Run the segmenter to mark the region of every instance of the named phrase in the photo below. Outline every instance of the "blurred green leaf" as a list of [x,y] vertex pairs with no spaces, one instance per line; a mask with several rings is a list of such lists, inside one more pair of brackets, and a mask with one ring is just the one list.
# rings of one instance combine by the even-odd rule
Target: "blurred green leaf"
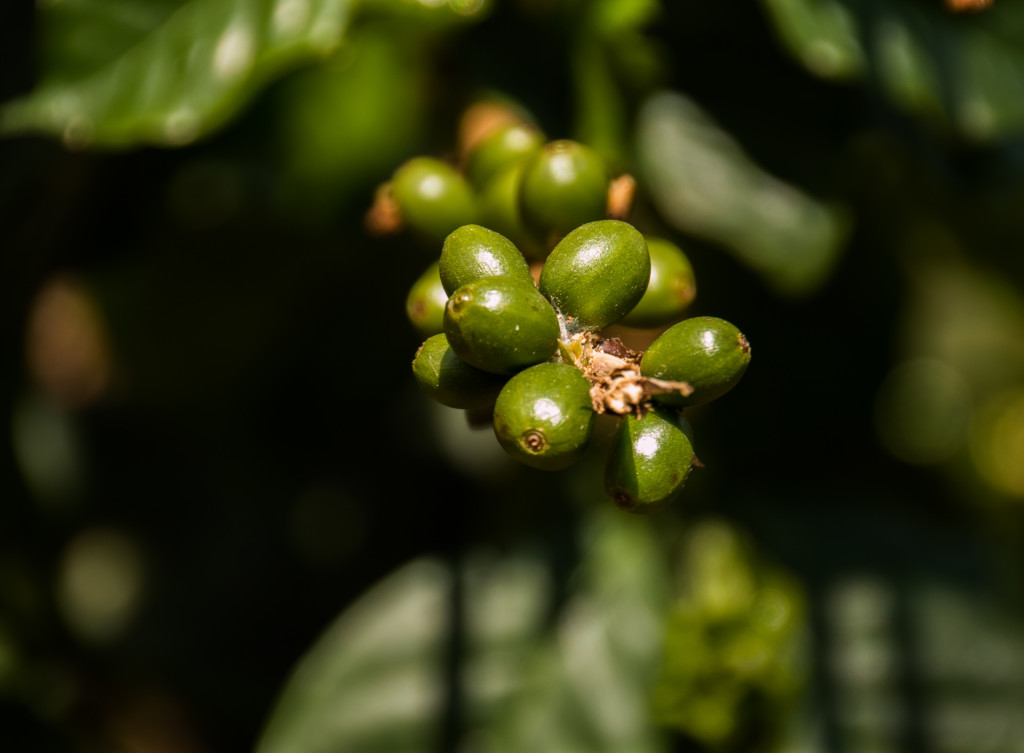
[[778,35],[783,42],[805,67],[820,76],[840,79],[858,76],[864,67],[863,53],[857,38],[855,20],[841,2],[819,2],[815,0],[764,0]]
[[821,77],[843,79],[868,76],[880,82],[886,95],[902,107],[935,120],[975,139],[994,139],[1022,130],[1024,121],[1024,5],[1004,1],[977,15],[965,16],[944,12],[939,3],[927,7],[906,0],[883,3],[854,3],[841,0],[763,0],[781,41],[806,68]]
[[[257,748],[257,753],[312,753],[343,750],[389,753],[434,750],[444,701],[443,662],[451,626],[450,595],[454,584],[452,569],[436,560],[417,560],[385,579],[339,617],[300,663],[284,690]],[[468,700],[467,717],[477,722],[485,719],[516,685],[525,653],[538,633],[547,599],[547,582],[543,569],[530,558],[495,561],[477,556],[460,573],[465,589],[466,651],[463,678]]]
[[39,4],[40,27],[36,36],[36,58],[46,83],[75,81],[95,72],[116,57],[125,53],[145,36],[155,30],[187,0],[62,0]]
[[[543,632],[550,588],[543,565],[535,557],[470,558],[460,573],[464,586],[465,642],[462,655],[463,719],[475,749],[485,753],[556,750],[562,753],[659,753],[665,749],[664,736],[649,721],[648,699],[662,649],[662,619],[669,597],[667,560],[648,519],[628,518],[612,509],[592,518],[585,532],[586,556],[573,581],[573,594],[553,634]],[[420,560],[387,578],[340,616],[299,665],[282,693],[256,753],[313,753],[342,750],[394,752],[434,750],[444,698],[443,666],[451,622],[452,569],[434,560]]]
[[637,131],[638,166],[654,202],[667,221],[677,229],[722,244],[780,292],[792,294],[810,293],[825,281],[837,260],[848,230],[849,218],[844,210],[821,203],[758,168],[729,135],[720,129],[697,105],[679,93],[665,91],[652,96],[640,110]]
[[[293,65],[328,54],[338,47],[349,18],[349,0],[189,0],[171,11],[167,3],[155,4],[150,15],[124,3],[100,7],[80,0],[72,9],[90,18],[82,43],[93,45],[76,57],[92,61],[73,77],[66,62],[41,60],[41,83],[33,92],[0,108],[0,135],[32,132],[59,136],[69,147],[125,147],[139,142],[171,146],[189,144],[228,120],[260,86]],[[42,11],[39,25],[44,29],[75,19],[53,4]],[[69,34],[49,49],[68,50],[74,37]],[[97,11],[104,7],[111,12],[105,17]]]
[[668,748],[667,736],[650,722],[649,698],[663,647],[663,618],[670,596],[667,557],[650,519],[629,517],[612,508],[594,515],[585,531],[586,558],[576,576],[575,594],[565,609],[551,641],[537,652],[532,663],[524,669],[525,681],[521,692],[507,702],[483,753],[524,753],[543,750],[564,753],[660,753]]
[[[1019,712],[1024,691],[1024,643],[1019,611],[1009,608],[977,585],[942,581],[923,574],[902,585],[868,574],[857,574],[831,583],[825,596],[824,627],[829,636],[830,671],[835,697],[843,699],[836,706],[833,733],[846,750],[906,750],[906,731],[910,725],[920,725],[936,749],[952,752],[1015,750],[1024,735],[1024,719]],[[909,705],[900,690],[908,661],[921,694],[920,706]]]

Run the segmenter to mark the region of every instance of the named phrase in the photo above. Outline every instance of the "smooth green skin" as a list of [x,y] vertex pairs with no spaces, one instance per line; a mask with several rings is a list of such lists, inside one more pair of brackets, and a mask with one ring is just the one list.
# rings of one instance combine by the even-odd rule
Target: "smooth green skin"
[[466,170],[472,184],[478,187],[483,187],[500,171],[531,156],[544,145],[544,135],[534,127],[520,123],[510,123],[500,128],[483,139],[468,156]]
[[620,324],[640,328],[652,328],[664,326],[679,319],[696,295],[696,283],[693,269],[687,256],[676,244],[664,239],[646,236],[651,262],[651,272],[646,292],[634,308],[620,320]]
[[662,509],[677,498],[692,467],[694,456],[691,442],[671,411],[664,408],[655,408],[639,420],[630,414],[623,419],[612,438],[610,451],[605,468],[604,482],[606,491],[620,509],[636,514],[648,514]]
[[567,320],[567,328],[572,332],[599,330],[619,320],[641,300],[649,282],[651,264],[646,242],[642,234],[629,224],[618,220],[600,220],[580,226],[565,236],[552,251],[542,270],[539,281],[539,290]]
[[684,397],[677,393],[654,396],[656,401],[673,406],[694,406],[706,403],[723,395],[736,385],[746,370],[751,357],[749,344],[744,335],[731,323],[715,317],[696,317],[684,320],[672,326],[656,339],[644,354],[641,361],[641,371],[644,376],[688,383],[695,389],[690,396]]
[[406,227],[429,243],[441,244],[446,236],[457,227],[475,222],[477,218],[477,209],[473,192],[467,180],[451,166],[437,159],[426,157],[415,157],[403,164],[395,173],[392,179],[392,194],[399,207]]
[[519,194],[524,165],[520,162],[501,170],[484,185],[478,196],[478,203],[482,224],[504,235],[514,242],[526,258],[533,260],[543,260],[550,249],[541,246],[527,229],[522,219],[519,203]]
[[440,278],[438,262],[433,262],[413,284],[406,299],[406,310],[409,320],[420,335],[428,338],[443,331],[443,316],[448,297]]
[[562,363],[542,363],[529,368],[513,376],[501,391],[495,405],[493,420],[495,434],[503,448],[516,459],[532,467],[543,470],[558,470],[568,467],[581,457],[591,438],[595,417],[590,397],[590,383],[576,367]]
[[505,377],[482,371],[471,366],[457,356],[450,346],[444,334],[437,334],[428,338],[417,352],[412,364],[413,374],[421,389],[436,402],[449,407],[473,410],[489,406],[493,404],[505,383]]
[[471,224],[458,228],[448,235],[444,242],[439,264],[439,275],[448,296],[461,286],[485,277],[506,276],[533,284],[533,279],[526,260],[515,245],[503,235],[479,225]]
[[526,162],[520,188],[519,202],[523,221],[545,246],[550,247],[569,231],[585,223],[603,218],[605,214],[610,175],[603,159],[594,150],[577,142],[561,140],[548,143]]
[[444,318],[444,331],[453,349],[466,362],[485,371],[502,374],[511,374],[530,366],[547,360],[556,352],[559,333],[557,317],[551,306],[532,284],[508,277],[486,277],[462,286],[453,292],[447,303]]

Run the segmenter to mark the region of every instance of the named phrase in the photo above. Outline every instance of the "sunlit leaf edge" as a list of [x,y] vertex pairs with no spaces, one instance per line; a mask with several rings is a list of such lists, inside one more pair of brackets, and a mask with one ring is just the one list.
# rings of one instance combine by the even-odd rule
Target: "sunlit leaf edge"
[[229,120],[258,89],[290,67],[331,54],[339,45],[350,14],[350,0],[190,0],[153,32],[103,68],[76,82],[45,85],[0,109],[0,135],[39,134],[60,137],[69,148],[122,148],[138,144],[181,146],[202,138]]

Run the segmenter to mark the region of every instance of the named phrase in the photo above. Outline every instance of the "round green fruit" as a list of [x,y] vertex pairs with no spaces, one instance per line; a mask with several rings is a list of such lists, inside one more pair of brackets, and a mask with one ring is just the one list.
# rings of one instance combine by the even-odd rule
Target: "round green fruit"
[[484,186],[500,171],[525,159],[540,149],[544,143],[544,135],[534,127],[524,123],[515,122],[504,125],[488,135],[474,147],[468,156],[466,170],[471,182],[478,187]]
[[670,410],[656,407],[639,420],[632,414],[624,418],[613,436],[604,476],[605,490],[619,508],[631,513],[642,514],[655,512],[665,507],[678,496],[693,465],[694,455],[690,440]]
[[575,366],[562,363],[543,363],[531,367],[510,378],[496,400],[493,419],[495,433],[502,447],[512,456],[529,466],[543,470],[558,470],[569,466],[580,458],[591,438],[595,416],[590,397],[590,383]]
[[518,247],[525,257],[536,260],[542,260],[550,249],[541,246],[525,226],[522,219],[519,203],[519,194],[524,165],[521,161],[501,170],[482,187],[478,196],[478,204],[482,224],[506,236]]
[[635,307],[618,322],[627,326],[642,328],[657,328],[677,321],[696,296],[696,283],[693,269],[687,256],[677,245],[668,240],[646,236],[651,265],[650,277],[646,291]]
[[409,320],[421,336],[428,337],[443,331],[443,316],[448,294],[443,287],[439,273],[439,264],[434,261],[412,286],[406,300],[406,310]]
[[610,177],[604,160],[591,148],[573,141],[560,140],[549,143],[527,160],[521,182],[519,199],[522,216],[527,227],[549,248],[570,230],[584,223],[605,217],[608,188]]
[[686,382],[694,389],[691,395],[685,397],[678,393],[658,394],[654,399],[665,404],[680,406],[693,406],[706,403],[719,397],[734,387],[743,375],[750,361],[751,349],[746,337],[731,323],[715,317],[694,317],[675,324],[659,336],[642,356],[641,371],[645,377]]
[[479,225],[472,224],[459,227],[448,235],[444,242],[440,260],[439,273],[444,289],[449,295],[463,285],[485,277],[505,276],[533,284],[533,279],[526,260],[515,245],[503,235]]
[[477,369],[466,363],[455,354],[443,334],[437,334],[427,339],[417,352],[412,365],[414,376],[421,389],[431,398],[445,406],[472,410],[492,405],[506,381],[504,377]]
[[455,168],[440,160],[428,157],[415,157],[404,163],[394,174],[391,185],[392,194],[400,210],[404,224],[414,233],[429,243],[440,244],[454,228],[477,221],[477,212],[474,195],[466,179]]
[[540,274],[539,291],[550,300],[559,314],[567,319],[567,328],[574,332],[599,330],[619,320],[637,304],[645,293],[650,277],[650,258],[644,236],[630,224],[616,220],[599,220],[582,225],[566,235],[552,251]]
[[447,303],[444,318],[444,331],[453,349],[466,362],[485,371],[508,374],[547,360],[556,352],[559,333],[557,317],[551,306],[531,283],[508,277],[484,277],[455,289]]

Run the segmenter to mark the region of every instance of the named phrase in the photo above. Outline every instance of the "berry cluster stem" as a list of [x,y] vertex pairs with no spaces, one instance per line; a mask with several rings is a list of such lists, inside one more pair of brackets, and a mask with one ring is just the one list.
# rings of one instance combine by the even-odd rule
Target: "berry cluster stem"
[[573,365],[581,371],[591,384],[590,394],[595,412],[619,415],[633,415],[641,419],[651,408],[651,399],[654,395],[677,392],[684,396],[692,395],[693,389],[688,383],[644,377],[639,368],[642,353],[630,350],[617,338],[603,338],[593,333],[582,333],[559,340],[559,355],[562,361]]

